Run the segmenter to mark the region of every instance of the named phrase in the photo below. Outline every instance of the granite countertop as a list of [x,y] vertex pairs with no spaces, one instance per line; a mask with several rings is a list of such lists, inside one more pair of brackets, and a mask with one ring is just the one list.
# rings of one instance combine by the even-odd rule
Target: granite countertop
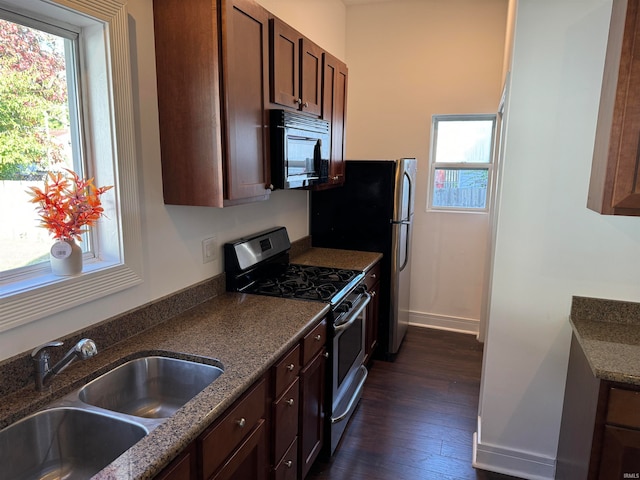
[[382,258],[382,254],[375,252],[364,252],[338,249],[320,248],[314,247],[290,259],[291,263],[347,269],[367,271],[377,262]]
[[603,380],[640,386],[640,303],[581,297],[573,297],[570,321],[577,339],[583,350],[595,377]]
[[[223,293],[186,311],[175,317],[103,350],[95,357],[84,362],[78,362],[54,379],[51,391],[42,393],[35,391],[32,387],[19,390],[4,397],[0,409],[0,425],[14,422],[28,414],[38,410],[129,358],[145,354],[195,355],[216,359],[224,365],[224,373],[172,416],[96,475],[94,479],[142,480],[152,478],[219,416],[274,363],[306,334],[329,310],[329,304],[238,293]],[[292,262],[314,265],[367,271],[381,258],[381,254],[340,250],[311,248],[292,258]]]

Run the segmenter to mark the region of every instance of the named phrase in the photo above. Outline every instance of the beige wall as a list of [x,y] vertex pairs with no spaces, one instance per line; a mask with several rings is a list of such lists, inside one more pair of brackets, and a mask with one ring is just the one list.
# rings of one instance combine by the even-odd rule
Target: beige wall
[[413,322],[477,332],[481,313],[483,286],[486,274],[488,214],[426,213],[426,188],[428,180],[431,116],[435,114],[496,113],[500,99],[508,0],[397,0],[392,2],[352,5],[347,8],[347,59],[349,74],[347,157],[351,159],[377,159],[413,156],[418,158],[418,182],[413,249],[411,305]]

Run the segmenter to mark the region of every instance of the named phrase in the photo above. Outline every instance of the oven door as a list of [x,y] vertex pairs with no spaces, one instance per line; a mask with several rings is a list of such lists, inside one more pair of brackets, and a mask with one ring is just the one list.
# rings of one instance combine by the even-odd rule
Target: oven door
[[359,401],[367,374],[367,370],[363,363],[365,346],[366,308],[371,298],[369,294],[365,292],[353,308],[345,322],[334,326],[334,336],[332,344],[332,366],[331,377],[332,391],[331,412],[329,416],[330,426],[330,454],[333,454],[347,423]]

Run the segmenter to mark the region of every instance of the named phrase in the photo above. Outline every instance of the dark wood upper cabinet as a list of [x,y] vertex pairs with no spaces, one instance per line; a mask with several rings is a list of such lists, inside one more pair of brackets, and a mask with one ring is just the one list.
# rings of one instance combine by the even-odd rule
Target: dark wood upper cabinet
[[269,14],[264,8],[250,0],[223,0],[221,11],[222,39],[222,109],[224,114],[223,133],[225,140],[227,164],[226,162],[225,204],[232,204],[244,199],[269,196],[270,166],[268,125],[269,59]]
[[167,204],[210,206],[218,207],[268,199],[270,181],[268,131],[268,12],[251,0],[192,0],[187,4],[181,0],[154,0],[154,17],[160,133],[164,198]]
[[322,118],[330,122],[331,126],[331,152],[328,182],[315,188],[320,189],[342,185],[345,177],[345,167],[344,163],[345,155],[346,123],[347,91],[348,70],[345,63],[325,52],[323,56],[323,78],[322,91],[323,95],[322,112]]
[[606,56],[591,176],[587,206],[591,209],[603,214],[624,215],[640,215],[640,57],[640,21],[638,17],[640,0],[614,0]]
[[271,102],[289,108],[320,116],[322,107],[322,49],[276,17],[271,19]]

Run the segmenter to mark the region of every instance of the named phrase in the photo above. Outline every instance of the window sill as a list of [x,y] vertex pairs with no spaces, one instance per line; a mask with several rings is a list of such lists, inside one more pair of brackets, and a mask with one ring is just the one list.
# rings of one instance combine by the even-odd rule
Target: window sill
[[82,274],[75,276],[63,277],[54,275],[50,273],[10,284],[0,288],[0,332],[14,328],[18,326],[98,299],[141,283],[143,279],[127,265],[95,261],[84,265]]

